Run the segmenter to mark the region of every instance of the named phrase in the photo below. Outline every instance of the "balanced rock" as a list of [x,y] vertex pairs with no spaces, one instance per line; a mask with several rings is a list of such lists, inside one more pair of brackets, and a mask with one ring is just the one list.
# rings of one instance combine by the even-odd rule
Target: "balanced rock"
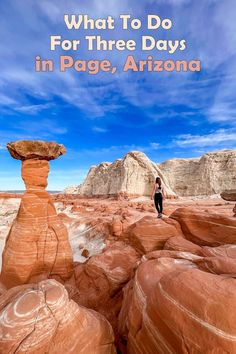
[[24,354],[26,353],[31,354],[37,353],[60,354],[68,353],[75,354],[85,353],[104,354],[110,354],[115,353],[113,342],[113,335],[111,327],[107,321],[102,316],[95,312],[78,306],[75,302],[69,300],[67,292],[63,285],[51,279],[35,284],[25,285],[14,287],[3,294],[0,299],[0,326],[1,330],[0,341],[0,352],[6,354],[11,354],[15,353]]
[[[3,254],[3,262],[2,267],[1,280],[8,288],[13,286],[50,278],[55,278],[61,281],[65,280],[71,276],[73,267],[72,251],[69,243],[67,230],[61,220],[58,216],[49,193],[45,191],[49,169],[49,163],[47,159],[55,158],[63,149],[59,144],[57,148],[55,143],[42,143],[32,142],[28,145],[24,142],[25,151],[19,141],[19,147],[22,147],[23,152],[19,151],[17,142],[11,144],[11,151],[16,151],[18,155],[21,153],[24,158],[22,162],[22,177],[26,187],[26,191],[22,198],[19,210],[16,218],[13,223],[7,238]],[[29,159],[29,156],[34,156],[34,159]],[[30,149],[27,153],[26,146]],[[12,146],[16,146],[15,150]],[[53,148],[51,151],[51,144]]]
[[202,246],[218,246],[226,244],[236,244],[236,218],[224,216],[220,214],[208,213],[188,208],[180,208],[170,215],[171,218],[179,222],[185,237],[190,241]]
[[7,144],[7,148],[13,158],[24,161],[29,159],[52,160],[56,159],[60,156],[66,153],[66,150],[64,146],[55,142],[49,142],[29,140],[20,140],[15,142],[11,142]]

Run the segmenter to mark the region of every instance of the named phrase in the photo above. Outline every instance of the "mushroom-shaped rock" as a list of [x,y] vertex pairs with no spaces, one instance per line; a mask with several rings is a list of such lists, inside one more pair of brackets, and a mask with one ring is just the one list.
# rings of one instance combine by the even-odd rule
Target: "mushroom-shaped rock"
[[[15,286],[49,278],[53,278],[64,281],[72,275],[73,265],[72,251],[69,242],[67,230],[57,213],[49,193],[45,191],[49,170],[50,169],[48,160],[59,156],[65,149],[60,150],[61,145],[55,143],[33,142],[21,141],[7,145],[12,147],[13,155],[23,159],[22,164],[22,177],[26,187],[26,191],[23,196],[17,216],[13,223],[7,238],[3,254],[1,278],[2,283],[8,288]],[[29,149],[27,152],[27,145]]]
[[46,160],[48,161],[56,159],[60,156],[65,154],[66,150],[64,146],[55,142],[36,141],[32,140],[20,140],[15,142],[11,142],[7,144],[7,148],[13,158],[24,161],[24,160],[35,159]]
[[9,290],[2,295],[0,299],[0,326],[1,330],[0,341],[0,352],[6,354],[12,354],[16,352],[20,354],[27,353],[31,354],[36,353],[64,354],[65,353],[77,354],[81,353],[108,354],[115,353],[113,342],[113,335],[111,327],[107,321],[99,314],[91,310],[80,307],[73,301],[68,299],[68,294],[64,286],[54,280],[47,280],[36,284],[30,284],[16,287]]

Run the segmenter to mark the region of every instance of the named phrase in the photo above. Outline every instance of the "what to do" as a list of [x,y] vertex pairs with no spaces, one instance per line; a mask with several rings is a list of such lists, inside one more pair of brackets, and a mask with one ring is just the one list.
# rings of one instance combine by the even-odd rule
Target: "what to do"
[[[135,51],[137,48],[136,40],[131,38],[127,40],[121,39],[123,38],[109,39],[105,38],[99,35],[91,34],[87,35],[83,34],[83,38],[75,39],[66,39],[59,35],[50,35],[50,47],[51,51],[55,51],[58,49],[65,51],[79,51],[81,48],[82,41],[85,41],[87,51],[111,51],[115,50],[122,51],[126,50],[131,51]],[[111,16],[101,19],[102,18],[96,19],[91,18],[87,15],[64,15],[64,20],[68,30],[84,31],[103,30],[113,30],[119,26],[115,24],[115,19]],[[149,51],[153,50],[166,51],[170,54],[174,53],[178,50],[182,51],[186,49],[186,42],[184,39],[178,40],[164,40],[160,39],[156,40],[153,36],[147,35],[142,35],[141,38],[140,49],[144,51]],[[162,19],[157,15],[147,15],[147,20],[146,29],[149,30],[160,30],[158,29],[169,30],[172,28],[172,22],[169,18]],[[138,18],[133,18],[129,15],[119,15],[120,22],[120,29],[127,30],[138,30],[143,27],[143,22]]]

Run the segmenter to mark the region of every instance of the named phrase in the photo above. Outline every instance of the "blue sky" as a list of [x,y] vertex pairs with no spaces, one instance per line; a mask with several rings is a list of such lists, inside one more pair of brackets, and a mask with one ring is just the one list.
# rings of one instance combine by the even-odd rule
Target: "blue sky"
[[[0,0],[0,67],[0,190],[23,189],[20,174],[20,162],[12,159],[4,147],[7,142],[19,139],[38,139],[63,143],[67,149],[67,155],[51,163],[49,189],[60,190],[71,184],[79,184],[85,176],[90,166],[105,161],[111,161],[121,157],[130,150],[140,150],[146,153],[153,161],[160,162],[170,158],[195,157],[209,151],[235,148],[236,134],[236,20],[236,0],[144,0],[140,2],[133,0],[106,1],[98,0],[62,0],[20,1],[12,0],[4,1]],[[65,38],[79,39],[85,35],[85,31],[67,31],[62,16],[67,13],[86,14],[95,18],[111,15],[118,21],[119,14],[130,14],[145,21],[147,14],[156,14],[163,18],[172,18],[173,28],[169,31],[152,31],[152,35],[157,39],[187,39],[187,51],[168,56],[156,50],[147,53],[137,50],[133,55],[138,59],[145,59],[150,54],[156,59],[161,60],[167,58],[201,59],[203,70],[199,73],[123,73],[119,70],[113,75],[102,73],[95,75],[81,74],[71,70],[65,73],[35,73],[34,68],[34,59],[37,54],[45,58],[57,58],[64,53],[57,50],[53,55],[49,49],[49,35],[58,34]],[[120,68],[129,52],[87,52],[83,47],[79,52],[69,53],[75,58],[82,59],[107,58]],[[100,35],[113,38],[135,38],[138,42],[143,34],[151,35],[144,28],[140,31],[121,31],[118,26],[116,31],[101,31]]]

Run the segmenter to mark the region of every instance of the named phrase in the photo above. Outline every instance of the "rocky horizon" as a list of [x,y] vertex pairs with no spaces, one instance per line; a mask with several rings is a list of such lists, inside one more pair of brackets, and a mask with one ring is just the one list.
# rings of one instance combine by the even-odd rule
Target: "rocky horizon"
[[161,163],[156,163],[150,160],[144,152],[135,151],[127,153],[124,157],[113,162],[102,162],[100,165],[92,165],[86,177],[82,184],[67,187],[64,192],[70,194],[77,193],[86,196],[107,196],[122,193],[132,196],[139,196],[143,195],[150,196],[153,184],[157,175],[161,177],[167,193],[169,197],[202,196],[209,196],[222,193],[225,189],[236,189],[236,177],[235,173],[236,167],[236,150],[220,150],[213,152],[209,152],[198,158],[173,158]]

